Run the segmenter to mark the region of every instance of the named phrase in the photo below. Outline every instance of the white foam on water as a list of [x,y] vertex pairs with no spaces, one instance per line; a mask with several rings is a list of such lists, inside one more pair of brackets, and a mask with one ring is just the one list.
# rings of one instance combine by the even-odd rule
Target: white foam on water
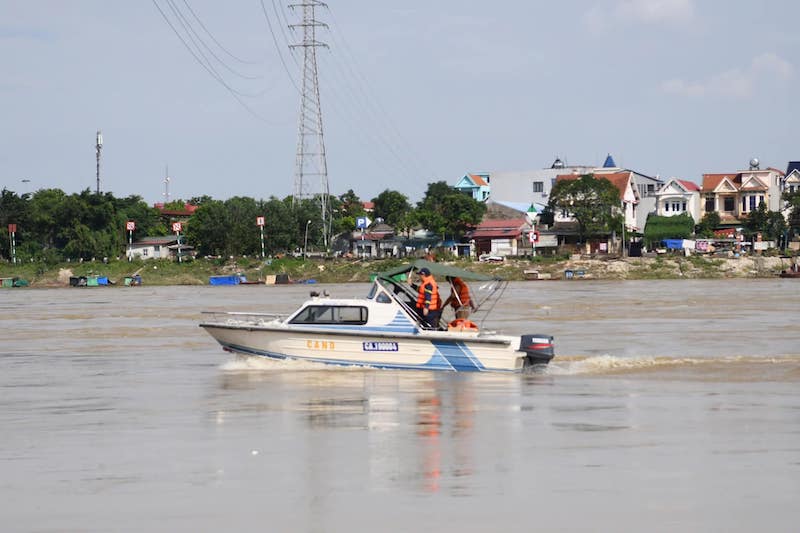
[[296,359],[274,359],[266,357],[256,356],[243,356],[235,356],[235,358],[220,365],[220,370],[233,372],[244,371],[298,371],[309,370],[362,371],[371,367],[366,366],[357,366],[353,365],[343,366]]
[[546,368],[546,373],[553,375],[586,375],[610,373],[623,373],[629,371],[646,371],[656,369],[663,369],[695,366],[700,367],[746,365],[769,365],[798,364],[798,358],[794,356],[762,357],[757,357],[745,355],[736,355],[717,357],[682,357],[660,356],[616,356],[608,354],[597,356],[570,356],[555,358]]

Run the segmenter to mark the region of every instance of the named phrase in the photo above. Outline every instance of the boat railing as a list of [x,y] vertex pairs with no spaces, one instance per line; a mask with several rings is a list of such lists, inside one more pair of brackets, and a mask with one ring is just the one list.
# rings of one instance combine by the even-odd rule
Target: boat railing
[[213,321],[218,323],[241,324],[253,324],[258,325],[285,320],[288,315],[284,314],[248,312],[214,311],[202,311],[201,314],[210,317]]

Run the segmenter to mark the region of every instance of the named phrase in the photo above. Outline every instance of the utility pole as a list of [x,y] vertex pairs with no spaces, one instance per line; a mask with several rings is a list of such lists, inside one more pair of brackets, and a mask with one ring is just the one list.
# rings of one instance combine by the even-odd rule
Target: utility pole
[[102,134],[99,129],[96,134],[96,190],[96,194],[100,195],[100,167],[101,151],[103,143],[103,139]]
[[320,184],[320,203],[322,219],[323,244],[327,251],[330,229],[329,187],[323,129],[316,51],[318,47],[328,48],[328,44],[316,40],[316,28],[321,27],[327,29],[327,24],[318,21],[315,16],[317,7],[327,8],[327,4],[317,0],[304,0],[300,3],[288,5],[293,11],[298,8],[302,8],[302,22],[290,25],[291,30],[302,29],[302,42],[290,45],[290,49],[301,48],[303,52],[303,63],[301,75],[301,98],[299,115],[295,175],[293,191],[293,208],[303,198],[311,197],[308,178],[316,177]]
[[164,184],[164,191],[163,195],[165,199],[165,205],[169,203],[170,201],[169,185],[170,181],[168,169],[168,164],[166,167],[165,174],[165,178],[163,182]]

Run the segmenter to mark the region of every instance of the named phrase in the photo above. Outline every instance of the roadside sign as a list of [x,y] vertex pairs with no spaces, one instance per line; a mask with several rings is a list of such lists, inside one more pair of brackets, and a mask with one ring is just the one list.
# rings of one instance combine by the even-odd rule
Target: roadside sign
[[177,233],[181,232],[182,228],[182,223],[180,222],[173,222],[172,225],[172,231],[176,233]]
[[15,224],[9,224],[8,227],[8,232],[11,233],[16,233],[17,229],[17,225]]
[[531,243],[535,243],[539,241],[539,232],[537,231],[531,231],[529,234],[529,240]]
[[261,227],[265,226],[265,217],[263,216],[257,216],[256,221],[257,226],[261,226]]
[[126,224],[126,230],[129,231],[134,231],[136,226],[135,225],[135,221],[127,221]]

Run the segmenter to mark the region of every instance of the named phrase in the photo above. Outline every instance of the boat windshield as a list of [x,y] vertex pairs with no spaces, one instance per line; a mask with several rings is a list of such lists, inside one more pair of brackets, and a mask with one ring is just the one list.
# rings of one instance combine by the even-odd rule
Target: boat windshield
[[369,292],[366,297],[368,299],[373,299],[375,296],[378,289],[377,283],[373,283],[371,287]]
[[309,305],[303,309],[292,318],[290,323],[295,324],[328,324],[361,325],[366,324],[368,316],[367,307],[359,306],[325,305]]

